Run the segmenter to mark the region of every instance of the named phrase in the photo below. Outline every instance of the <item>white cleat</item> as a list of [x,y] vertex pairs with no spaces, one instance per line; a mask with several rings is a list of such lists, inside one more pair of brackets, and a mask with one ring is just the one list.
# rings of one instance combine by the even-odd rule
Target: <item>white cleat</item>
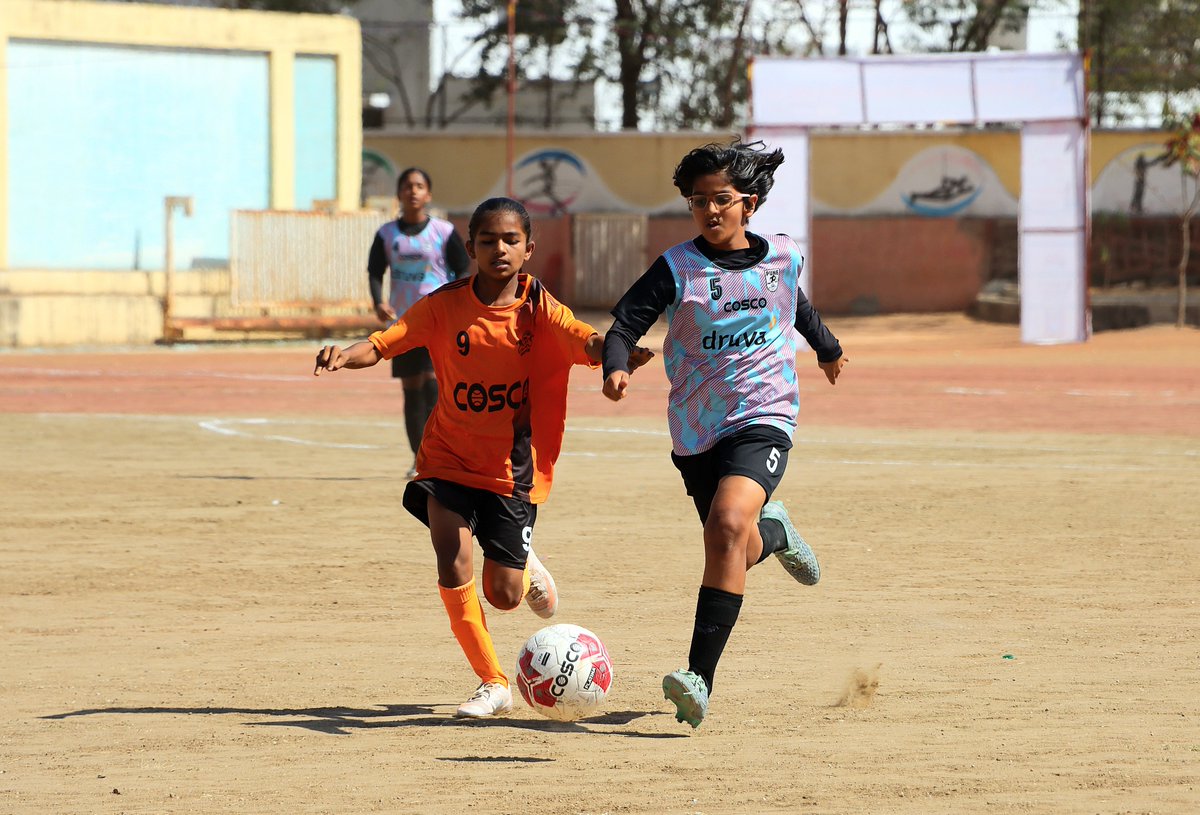
[[557,610],[558,604],[558,594],[553,577],[537,557],[531,547],[528,555],[527,566],[529,570],[530,584],[525,599],[531,610],[541,618],[546,619],[553,617]]
[[471,697],[457,708],[456,717],[463,718],[482,718],[499,715],[509,712],[512,708],[512,694],[508,687],[499,683],[482,683]]

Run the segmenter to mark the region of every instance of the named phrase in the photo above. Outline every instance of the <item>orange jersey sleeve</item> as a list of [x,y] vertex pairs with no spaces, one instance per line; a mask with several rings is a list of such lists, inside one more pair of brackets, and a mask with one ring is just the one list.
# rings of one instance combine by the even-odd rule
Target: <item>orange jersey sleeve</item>
[[411,307],[393,324],[385,329],[372,333],[368,339],[384,359],[389,359],[416,348],[424,345],[423,337],[428,336],[434,328],[436,315],[425,297]]
[[595,330],[578,320],[533,277],[523,276],[523,293],[515,304],[498,308],[483,304],[474,293],[470,277],[445,285],[416,303],[397,323],[369,338],[385,359],[422,345],[429,350],[439,384],[438,402],[426,426],[416,464],[421,477],[442,479],[537,503],[544,501],[549,491],[565,423],[567,377],[572,364],[590,364],[583,347]]

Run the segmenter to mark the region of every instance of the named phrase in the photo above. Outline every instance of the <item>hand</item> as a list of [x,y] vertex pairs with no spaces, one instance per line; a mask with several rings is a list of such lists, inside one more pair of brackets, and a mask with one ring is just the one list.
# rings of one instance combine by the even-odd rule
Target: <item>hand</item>
[[333,372],[344,366],[346,358],[341,349],[336,346],[330,345],[322,348],[318,353],[316,357],[316,362],[314,370],[314,376],[319,376],[319,372],[323,368]]
[[613,401],[619,401],[626,397],[629,378],[629,374],[622,371],[614,371],[605,381],[603,387],[603,392],[606,397]]
[[646,364],[655,357],[654,352],[647,348],[638,346],[631,350],[628,359],[628,363],[630,368],[630,372],[634,371]]
[[844,365],[848,362],[848,358],[844,354],[835,360],[828,362],[818,362],[818,364],[825,374],[827,379],[831,385],[835,384]]
[[395,321],[397,317],[395,311],[391,308],[389,304],[381,302],[375,306],[375,312],[378,319],[385,322],[391,323]]

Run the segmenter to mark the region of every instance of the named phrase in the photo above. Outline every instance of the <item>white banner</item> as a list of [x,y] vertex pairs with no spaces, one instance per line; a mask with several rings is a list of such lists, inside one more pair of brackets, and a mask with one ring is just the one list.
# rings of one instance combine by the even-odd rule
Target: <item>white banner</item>
[[798,244],[806,261],[801,274],[801,286],[811,300],[811,207],[809,171],[810,139],[808,131],[803,129],[771,130],[755,129],[753,138],[762,138],[772,149],[781,148],[786,160],[774,173],[775,183],[762,210],[752,217],[751,230],[760,234],[785,233]]
[[1019,264],[1022,338],[1024,342],[1045,344],[1086,341],[1088,335],[1086,293],[1087,289],[1086,248],[1087,199],[1085,175],[1086,159],[1086,136],[1081,121],[1027,124],[1021,132],[1021,186],[1019,228]]
[[752,74],[753,120],[756,126],[831,126],[932,123],[1031,122],[1081,118],[1083,109],[1083,73],[1081,56],[1074,53],[1053,54],[999,54],[882,56],[830,59],[755,58]]
[[[808,128],[892,124],[1022,122],[1022,186],[1019,210],[1019,263],[1022,339],[1030,343],[1081,342],[1088,338],[1086,243],[1088,217],[1087,154],[1082,57],[1075,53],[1054,54],[987,54],[821,59],[756,58],[751,77],[753,133],[782,148],[789,159],[776,174],[778,191],[754,223],[756,230],[789,232],[800,243],[808,260],[812,206],[808,172]],[[802,280],[807,292],[813,266],[808,261]],[[967,207],[978,193],[974,187],[961,195]]]

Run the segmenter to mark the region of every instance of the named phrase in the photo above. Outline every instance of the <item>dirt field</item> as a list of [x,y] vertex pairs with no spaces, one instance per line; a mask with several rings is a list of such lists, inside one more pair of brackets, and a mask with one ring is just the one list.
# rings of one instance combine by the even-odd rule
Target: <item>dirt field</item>
[[[635,375],[633,397],[614,407],[597,393],[598,378],[576,371],[564,458],[535,538],[563,593],[558,620],[589,626],[605,640],[617,667],[614,688],[602,713],[576,724],[554,724],[518,703],[506,719],[458,722],[451,713],[477,683],[447,629],[426,532],[398,506],[407,466],[399,390],[384,366],[313,378],[309,344],[0,354],[0,623],[3,627],[0,813],[680,813],[1200,813],[1200,330],[1163,327],[1098,335],[1082,346],[1022,347],[1017,328],[936,316],[830,321],[851,359],[840,384],[829,388],[813,363],[803,365],[801,427],[780,493],[823,562],[823,582],[805,589],[771,561],[751,572],[744,609],[718,673],[710,716],[697,732],[675,722],[658,687],[662,674],[685,663],[702,557],[698,523],[668,457],[661,362]],[[507,661],[542,622],[525,609],[488,615],[498,650]]]

